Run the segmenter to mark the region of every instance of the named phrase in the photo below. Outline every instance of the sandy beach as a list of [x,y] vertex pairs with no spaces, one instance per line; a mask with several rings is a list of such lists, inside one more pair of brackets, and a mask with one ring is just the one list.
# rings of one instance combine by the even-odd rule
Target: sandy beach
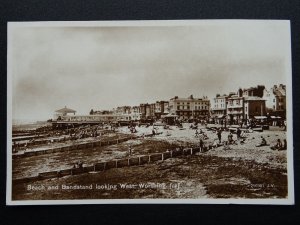
[[[247,133],[244,143],[239,142],[226,148],[223,145],[195,155],[178,157],[144,165],[112,169],[102,172],[63,177],[35,182],[30,185],[58,186],[59,190],[43,190],[36,192],[27,189],[28,183],[13,185],[14,192],[13,199],[71,199],[75,197],[80,199],[135,198],[229,198],[233,197],[250,198],[264,197],[269,198],[285,197],[287,193],[286,161],[286,151],[276,151],[269,149],[278,138],[283,139],[286,133],[271,126],[269,131]],[[36,175],[41,172],[71,168],[75,162],[82,161],[85,167],[98,162],[146,155],[152,153],[165,152],[183,146],[199,146],[199,137],[195,137],[195,130],[190,129],[190,124],[186,123],[182,128],[171,126],[167,130],[160,126],[155,126],[156,133],[161,134],[149,137],[146,136],[152,134],[153,126],[147,126],[136,127],[137,133],[132,134],[127,127],[119,127],[115,133],[106,134],[102,139],[111,139],[125,135],[134,135],[140,138],[113,145],[47,154],[22,158],[13,160],[13,178],[18,178]],[[203,141],[206,146],[212,144],[217,138],[216,132],[203,127],[199,127],[209,138]],[[62,185],[72,185],[70,184],[93,185],[93,190],[68,190],[62,189]],[[112,184],[117,186],[116,190],[96,189],[96,185]],[[256,147],[262,135],[270,146]],[[122,184],[138,185],[134,189],[122,188]],[[222,141],[227,139],[229,131],[222,131]],[[95,138],[85,138],[76,142],[89,142]],[[68,142],[55,143],[52,145],[59,146],[69,144]],[[38,151],[40,147],[36,146],[30,151]],[[148,188],[140,188],[145,184]],[[128,154],[131,147],[132,153]],[[155,184],[161,184],[163,188]],[[236,140],[236,134],[233,139]]]

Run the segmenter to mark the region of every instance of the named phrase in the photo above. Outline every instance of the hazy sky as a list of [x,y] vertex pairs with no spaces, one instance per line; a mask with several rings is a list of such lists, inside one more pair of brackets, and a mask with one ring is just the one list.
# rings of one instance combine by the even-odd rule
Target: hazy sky
[[290,50],[289,31],[287,23],[277,22],[237,22],[231,21],[219,23],[215,21],[211,23],[206,21],[197,25],[187,26],[145,26],[101,27],[97,26],[89,27],[36,27],[24,26],[11,28],[10,44],[12,72],[13,108],[13,119],[35,119],[39,120],[51,118],[55,110],[59,109],[65,106],[77,110],[78,114],[87,114],[90,110],[111,109],[116,106],[127,105],[138,105],[142,103],[151,103],[157,100],[168,100],[176,95],[182,97],[186,97],[192,94],[197,98],[206,95],[212,99],[217,93],[223,94],[232,91],[236,92],[239,87],[245,88],[261,84],[270,87],[275,84],[281,83],[286,84],[287,69],[290,65],[288,55]]

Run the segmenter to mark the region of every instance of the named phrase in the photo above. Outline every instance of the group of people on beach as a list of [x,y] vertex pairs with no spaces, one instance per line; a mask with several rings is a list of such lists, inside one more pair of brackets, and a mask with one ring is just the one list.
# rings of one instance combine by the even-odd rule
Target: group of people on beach
[[287,148],[287,143],[286,139],[283,140],[283,144],[280,139],[277,139],[277,141],[275,145],[270,147],[272,148],[270,149],[275,150],[286,150]]
[[[283,141],[283,142],[279,139],[277,139],[276,144],[270,147],[273,150],[286,150],[287,148],[287,142],[285,138]],[[256,146],[256,147],[269,146],[269,145],[263,136],[261,136],[261,140],[259,144],[257,145]]]
[[[228,135],[227,136],[227,140],[222,140],[222,137],[223,129],[221,128],[215,130],[217,137],[214,141],[213,143],[208,145],[207,148],[212,149],[216,148],[223,145],[225,150],[230,149],[229,145],[231,145],[244,144],[246,139],[247,139],[247,135],[245,131],[243,131],[238,127],[236,130],[236,139],[234,139],[234,135],[232,131],[229,131]],[[280,139],[277,139],[276,144],[270,147],[273,150],[286,150],[287,148],[287,142],[285,138],[282,142]],[[256,147],[269,146],[269,145],[263,136],[261,136],[261,140],[260,141],[256,146]],[[204,143],[203,138],[200,137],[199,141],[200,151],[201,151],[206,148]],[[197,129],[194,136],[199,138],[199,134],[204,133],[200,128],[200,133]]]

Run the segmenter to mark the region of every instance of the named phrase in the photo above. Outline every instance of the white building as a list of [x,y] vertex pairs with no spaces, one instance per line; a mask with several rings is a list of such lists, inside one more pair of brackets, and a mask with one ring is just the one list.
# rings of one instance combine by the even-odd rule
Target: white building
[[282,84],[278,85],[280,86],[275,85],[269,90],[265,89],[263,98],[266,100],[266,105],[268,113],[273,114],[277,114],[285,117],[286,111],[286,86]]
[[215,98],[214,97],[213,102],[211,107],[211,111],[212,115],[211,116],[219,123],[223,121],[225,117],[227,112],[227,106],[228,96],[224,94],[224,95],[220,96],[222,95],[217,94]]

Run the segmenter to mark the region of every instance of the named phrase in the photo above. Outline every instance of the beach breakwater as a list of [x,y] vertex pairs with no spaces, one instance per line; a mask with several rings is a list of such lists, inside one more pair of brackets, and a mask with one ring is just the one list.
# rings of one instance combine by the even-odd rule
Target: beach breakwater
[[140,137],[134,136],[131,137],[119,138],[116,139],[103,141],[103,140],[92,141],[80,143],[76,143],[63,146],[55,147],[50,147],[43,149],[27,151],[25,151],[22,153],[18,153],[12,154],[12,159],[28,157],[33,156],[58,152],[69,151],[82,149],[98,147],[111,145],[118,144],[122,142],[127,142],[125,141],[136,139]]
[[138,166],[155,162],[159,161],[163,161],[172,158],[179,157],[187,155],[191,155],[195,154],[200,151],[199,147],[197,148],[191,148],[177,149],[161,153],[155,153],[147,155],[143,155],[121,159],[118,159],[96,163],[93,165],[88,166],[84,166],[81,168],[74,168],[44,172],[40,173],[36,176],[13,179],[13,184],[20,184],[29,182],[33,182],[43,180],[56,178],[60,178],[66,176],[76,175],[80,174],[98,172],[103,172],[110,169],[134,166]]
[[[38,145],[47,144],[53,142],[53,143],[69,141],[70,140],[72,140],[72,137],[62,136],[64,137],[49,137],[45,134],[41,134],[39,135],[32,135],[21,137],[13,137],[12,140],[14,142],[19,142],[18,145],[18,147],[25,147],[25,146],[29,147],[33,147]],[[100,133],[101,136],[105,134],[114,133],[114,131],[108,130],[102,130]],[[20,141],[23,141],[21,144]]]

